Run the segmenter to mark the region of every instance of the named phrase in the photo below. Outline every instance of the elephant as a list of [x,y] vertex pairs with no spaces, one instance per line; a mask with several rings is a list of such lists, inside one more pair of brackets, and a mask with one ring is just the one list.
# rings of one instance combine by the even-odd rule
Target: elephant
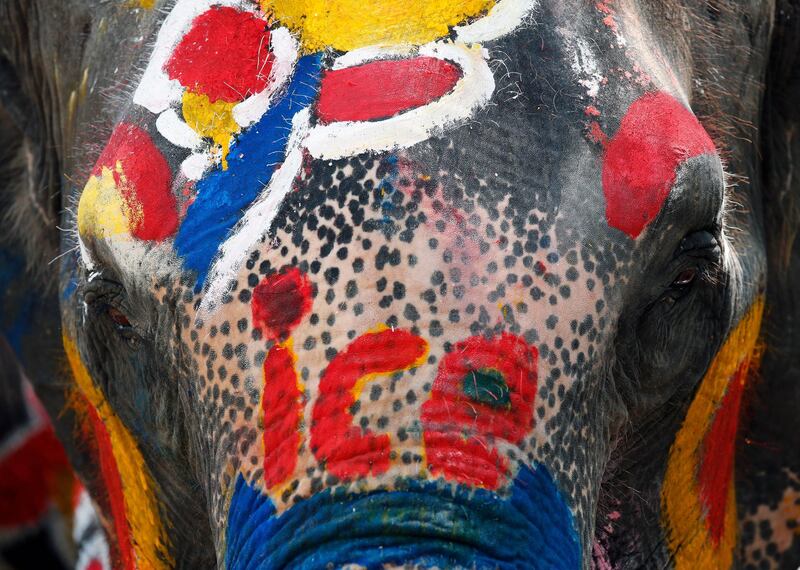
[[23,259],[13,278],[39,307],[19,340],[15,357],[33,383],[108,538],[107,552],[87,567],[136,569],[185,568],[498,568],[503,569],[796,568],[800,561],[800,295],[794,283],[800,276],[800,183],[792,168],[800,162],[800,3],[794,1],[570,0],[125,0],[0,0],[0,112],[3,248]]

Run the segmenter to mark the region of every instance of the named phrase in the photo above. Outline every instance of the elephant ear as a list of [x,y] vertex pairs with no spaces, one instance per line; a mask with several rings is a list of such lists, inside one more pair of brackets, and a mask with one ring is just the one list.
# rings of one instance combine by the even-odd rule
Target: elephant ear
[[768,69],[766,77],[760,142],[762,159],[763,216],[768,264],[766,307],[762,329],[762,337],[765,350],[760,371],[752,386],[749,409],[740,437],[740,448],[737,454],[738,499],[742,552],[745,561],[759,567],[796,569],[800,564],[800,406],[800,242],[797,238],[800,227],[800,0],[777,2]]

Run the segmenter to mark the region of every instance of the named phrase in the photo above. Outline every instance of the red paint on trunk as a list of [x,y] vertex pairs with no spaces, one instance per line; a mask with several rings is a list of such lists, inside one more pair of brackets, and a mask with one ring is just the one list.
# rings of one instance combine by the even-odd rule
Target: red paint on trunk
[[300,437],[302,406],[302,396],[295,368],[295,356],[289,347],[280,345],[271,348],[264,363],[264,385],[261,405],[264,419],[263,441],[264,445],[264,480],[267,488],[272,488],[285,482],[295,470],[300,444]]
[[[520,337],[506,333],[490,340],[482,336],[472,337],[458,343],[441,361],[429,400],[423,404],[421,417],[429,471],[455,482],[492,489],[497,489],[508,472],[508,460],[497,451],[497,443],[502,441],[517,445],[534,426],[533,408],[537,385],[538,350]],[[501,407],[474,399],[464,387],[472,373],[488,370],[501,374],[507,388],[508,406]]]
[[100,471],[107,494],[112,516],[117,548],[120,558],[120,566],[125,570],[136,570],[135,558],[132,545],[130,528],[128,524],[121,479],[112,448],[111,440],[107,430],[94,407],[87,403],[86,410],[93,428],[99,456],[99,463]]
[[658,215],[674,183],[678,166],[687,159],[703,154],[715,153],[715,147],[707,133],[694,115],[672,96],[661,92],[653,92],[644,95],[631,104],[622,120],[618,131],[606,146],[603,160],[602,183],[606,201],[606,217],[610,226],[619,229],[634,239]]
[[376,435],[372,432],[353,425],[354,418],[351,409],[359,394],[353,394],[359,382],[369,376],[406,369],[417,365],[427,352],[427,344],[425,340],[405,330],[384,330],[379,332],[367,333],[356,339],[332,360],[322,375],[319,395],[313,409],[311,428],[311,448],[318,460],[325,463],[328,472],[344,480],[385,472],[389,467],[390,440],[387,434]]
[[[178,221],[176,201],[171,191],[171,171],[167,161],[152,141],[148,133],[133,124],[121,123],[115,129],[92,172],[95,177],[101,175],[103,167],[109,168],[114,174],[116,184],[129,209],[129,220],[131,235],[142,240],[161,240],[173,234],[178,226]],[[116,170],[121,165],[121,173]]]
[[288,335],[300,322],[311,309],[312,301],[312,286],[306,275],[296,268],[291,268],[283,273],[266,277],[254,288],[251,303],[254,326],[260,327],[267,338],[276,339]]
[[451,62],[431,57],[422,56],[409,59],[376,61],[348,68],[325,72],[322,78],[317,113],[321,122],[326,123],[341,121],[364,121],[388,118],[402,112],[428,104],[450,91],[461,77],[461,69]]
[[213,7],[195,19],[190,30],[176,47],[165,67],[167,74],[189,90],[205,94],[213,102],[219,100],[237,102],[263,90],[267,86],[273,60],[270,48],[270,34],[267,22],[248,12],[229,7]]
[[30,434],[20,445],[0,459],[0,527],[13,527],[34,524],[45,514],[55,497],[57,479],[61,473],[69,471],[69,465],[66,455],[51,426],[47,425]]
[[706,524],[715,546],[718,545],[724,533],[724,528],[729,489],[732,484],[736,437],[742,396],[749,368],[749,361],[745,360],[731,379],[728,389],[714,417],[713,424],[704,439],[702,461],[698,473],[698,484],[701,501],[706,510]]

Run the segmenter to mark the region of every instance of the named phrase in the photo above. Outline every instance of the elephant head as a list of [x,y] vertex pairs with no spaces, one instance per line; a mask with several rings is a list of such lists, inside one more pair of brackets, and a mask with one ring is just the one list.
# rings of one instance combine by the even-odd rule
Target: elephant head
[[[754,398],[769,273],[786,268],[793,214],[774,206],[775,197],[794,194],[786,156],[759,153],[767,146],[800,150],[768,110],[794,117],[782,97],[760,89],[782,34],[771,26],[780,9],[768,2],[695,6],[677,2],[552,2],[541,0],[336,1],[234,0],[142,1],[115,5],[69,2],[71,41],[82,33],[76,88],[60,118],[65,171],[59,280],[63,344],[71,372],[64,399],[49,398],[73,458],[99,505],[119,567],[321,568],[726,568],[756,556],[788,560],[800,547],[786,509],[759,510],[778,489],[789,502],[797,461],[754,455],[752,464],[782,466],[760,490],[737,478],[734,461],[742,409]],[[759,516],[782,538],[768,549],[751,529]],[[38,15],[56,36],[59,17]]]

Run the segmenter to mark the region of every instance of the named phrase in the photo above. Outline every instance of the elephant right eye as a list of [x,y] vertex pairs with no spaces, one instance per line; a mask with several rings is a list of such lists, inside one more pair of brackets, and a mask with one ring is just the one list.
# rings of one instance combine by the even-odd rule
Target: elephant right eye
[[122,339],[127,344],[133,348],[138,347],[141,338],[139,330],[126,307],[124,288],[120,283],[102,278],[96,277],[85,284],[83,292],[83,298],[87,308],[92,314],[97,325],[107,329],[112,328]]

